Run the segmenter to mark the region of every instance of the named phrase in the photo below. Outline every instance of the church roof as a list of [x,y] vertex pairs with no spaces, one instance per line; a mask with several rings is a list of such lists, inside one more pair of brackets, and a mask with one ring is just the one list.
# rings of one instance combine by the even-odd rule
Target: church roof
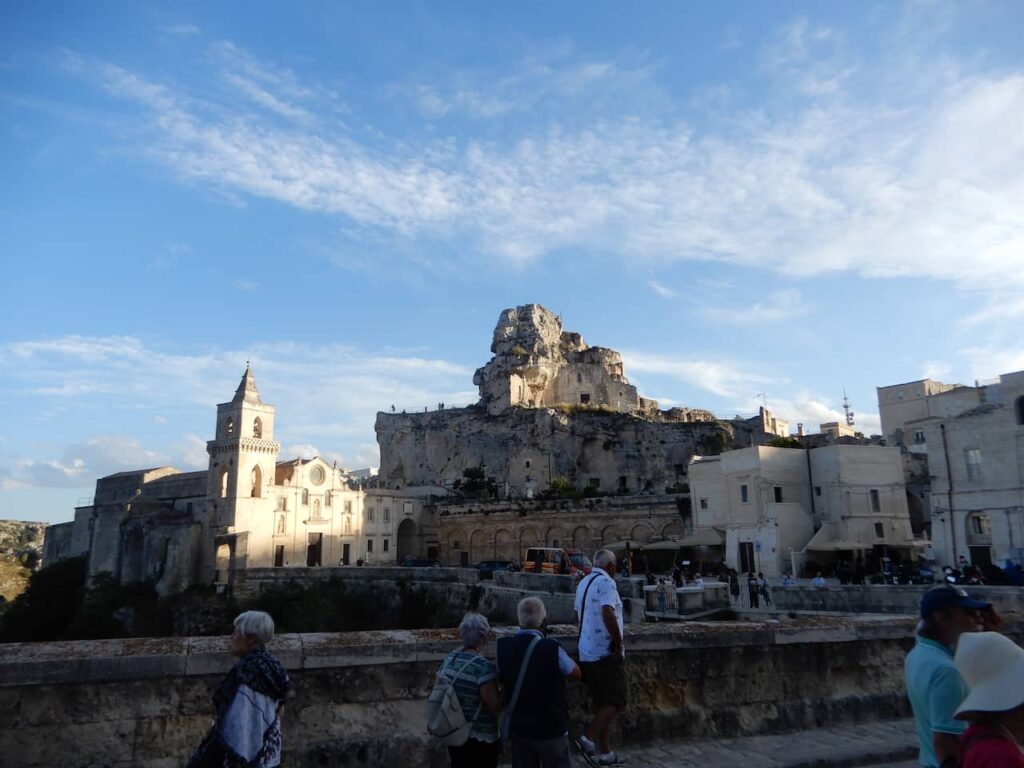
[[249,403],[250,404],[262,404],[259,395],[251,369],[251,367],[247,362],[247,367],[234,397],[231,402],[235,404]]

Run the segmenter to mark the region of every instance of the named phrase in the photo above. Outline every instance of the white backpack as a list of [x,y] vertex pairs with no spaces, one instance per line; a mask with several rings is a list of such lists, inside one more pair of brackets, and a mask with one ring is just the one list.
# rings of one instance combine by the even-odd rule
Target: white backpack
[[461,746],[468,740],[472,725],[480,711],[480,705],[471,720],[467,720],[455,688],[455,683],[474,658],[472,657],[460,667],[451,682],[443,675],[449,665],[448,660],[437,673],[434,685],[427,701],[427,731],[443,744],[449,746]]

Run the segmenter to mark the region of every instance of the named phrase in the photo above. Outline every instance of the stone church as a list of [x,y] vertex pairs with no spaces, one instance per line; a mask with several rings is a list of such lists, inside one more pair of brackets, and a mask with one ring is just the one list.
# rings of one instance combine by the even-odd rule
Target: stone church
[[108,572],[123,582],[154,580],[160,594],[171,594],[199,584],[228,584],[239,569],[368,564],[394,564],[399,557],[420,552],[422,501],[415,496],[363,488],[352,474],[319,458],[279,461],[281,445],[274,440],[275,407],[262,401],[251,368],[247,368],[232,400],[218,405],[214,439],[207,442],[208,469],[186,473],[170,467],[126,471],[98,479],[93,504],[76,508],[73,522],[47,527],[43,562],[87,554],[89,574]]

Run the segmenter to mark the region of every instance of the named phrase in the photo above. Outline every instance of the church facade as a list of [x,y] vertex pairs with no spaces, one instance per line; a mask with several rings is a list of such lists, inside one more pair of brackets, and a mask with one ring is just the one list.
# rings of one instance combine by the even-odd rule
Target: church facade
[[181,472],[169,466],[125,472],[98,479],[93,503],[76,508],[73,522],[47,527],[43,562],[86,554],[90,575],[108,572],[121,582],[153,580],[161,594],[170,594],[201,584],[229,585],[239,571],[252,568],[304,568],[361,564],[393,564],[405,555],[417,555],[430,548],[423,531],[423,502],[417,496],[364,487],[350,472],[318,458],[279,461],[281,446],[274,438],[275,408],[261,400],[252,371],[248,366],[232,400],[218,405],[214,438],[206,444],[210,463],[205,471]]

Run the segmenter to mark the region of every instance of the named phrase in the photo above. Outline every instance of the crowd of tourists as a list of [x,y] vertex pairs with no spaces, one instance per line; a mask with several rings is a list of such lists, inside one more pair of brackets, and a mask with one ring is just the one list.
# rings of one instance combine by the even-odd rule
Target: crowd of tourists
[[[623,761],[610,744],[610,729],[628,701],[624,661],[623,606],[615,580],[618,565],[614,552],[602,549],[595,554],[593,569],[578,584],[574,606],[578,628],[578,663],[572,660],[557,640],[544,636],[546,609],[540,597],[526,597],[517,604],[518,632],[498,640],[494,660],[481,653],[490,628],[487,619],[478,613],[467,613],[459,627],[462,646],[448,654],[439,667],[436,683],[428,704],[428,730],[447,745],[452,768],[489,768],[496,766],[503,744],[507,744],[513,768],[569,768],[573,750],[590,766],[622,765]],[[580,735],[571,741],[566,688],[567,681],[582,681],[591,698],[594,713]],[[457,708],[452,707],[450,692],[456,693]]]

